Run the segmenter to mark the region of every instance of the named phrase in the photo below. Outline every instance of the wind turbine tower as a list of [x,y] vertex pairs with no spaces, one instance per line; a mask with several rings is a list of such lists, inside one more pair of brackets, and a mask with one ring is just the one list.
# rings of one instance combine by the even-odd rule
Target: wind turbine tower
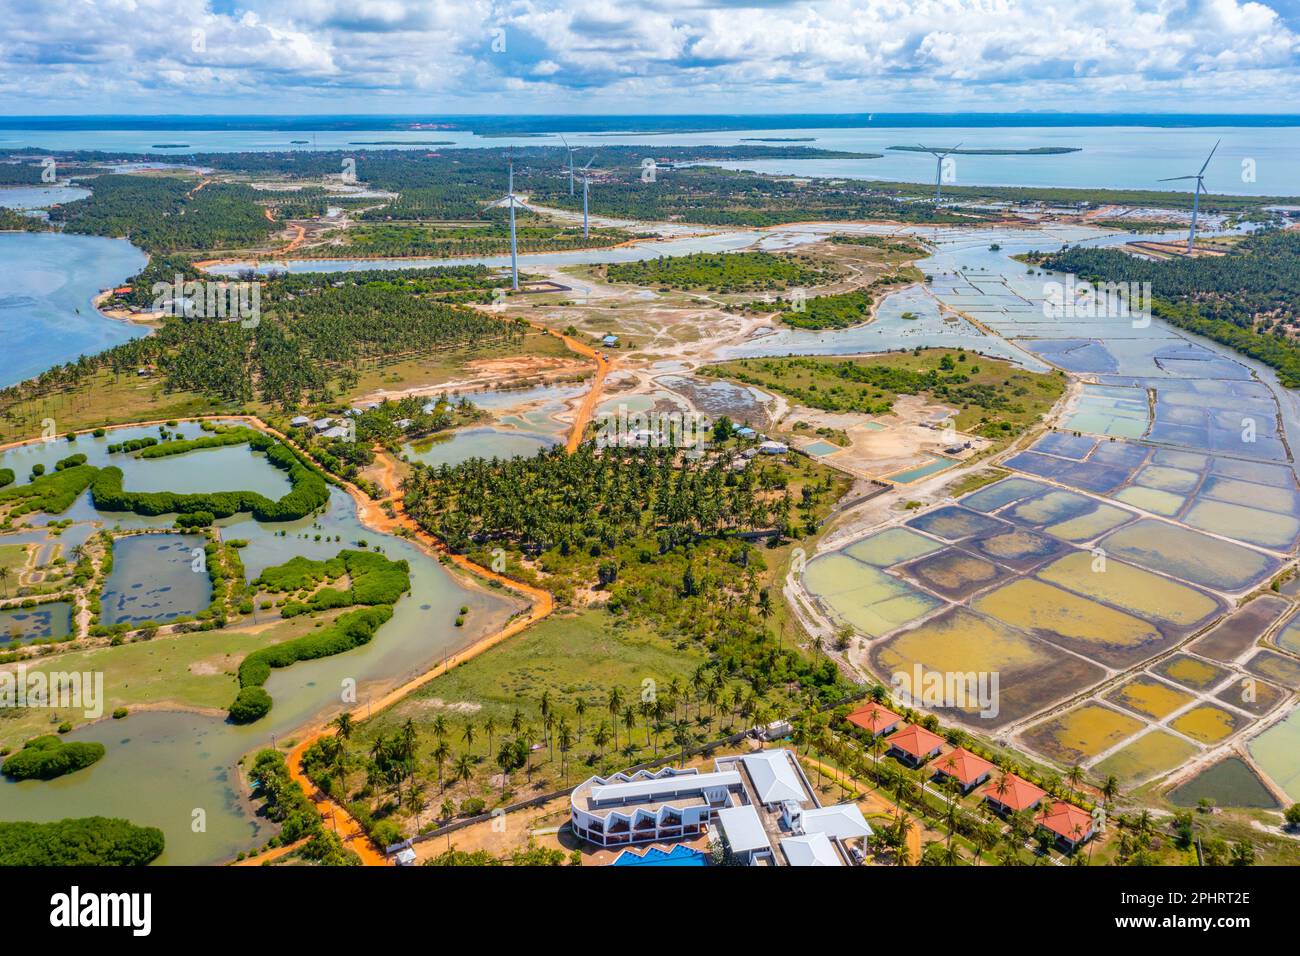
[[950,154],[957,151],[960,147],[962,143],[958,143],[957,145],[947,150],[937,150],[921,145],[920,148],[924,151],[936,157],[935,202],[938,203],[941,198],[941,185],[944,159]]
[[568,165],[569,179],[570,195],[573,196],[575,192],[574,155],[576,148],[569,146],[565,138],[561,135],[561,139],[568,156]]
[[1194,179],[1196,183],[1187,249],[1187,254],[1192,255],[1197,223],[1199,206],[1199,196],[1204,189],[1203,175],[1221,140],[1215,142],[1215,144],[1205,162],[1197,174],[1166,178],[1158,181],[1178,181]]
[[515,209],[518,199],[513,190],[513,160],[511,156],[508,160],[508,190],[505,196],[491,204],[492,207],[508,206],[509,212],[510,246],[511,256],[512,290],[519,291],[517,260],[516,218]]
[[590,178],[588,172],[596,157],[594,153],[591,158],[583,168],[583,209],[584,239],[589,238],[588,203]]

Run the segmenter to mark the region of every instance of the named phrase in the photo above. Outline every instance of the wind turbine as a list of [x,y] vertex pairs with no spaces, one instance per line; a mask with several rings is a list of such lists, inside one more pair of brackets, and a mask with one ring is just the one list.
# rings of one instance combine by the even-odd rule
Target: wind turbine
[[508,206],[509,210],[510,243],[512,279],[512,291],[519,291],[517,260],[516,221],[515,209],[518,199],[513,190],[513,158],[508,156],[508,190],[505,196],[491,204],[492,207]]
[[573,196],[575,191],[574,156],[576,148],[568,146],[567,141],[561,134],[561,139],[568,154],[568,163],[569,177],[570,195]]
[[922,150],[936,157],[936,179],[935,183],[936,187],[935,199],[936,203],[940,201],[941,197],[941,182],[943,161],[947,156],[960,148],[961,142],[947,150],[936,150],[920,145]]
[[590,183],[588,172],[597,155],[593,154],[591,158],[583,168],[583,207],[584,239],[589,238],[588,210],[589,183]]
[[1187,250],[1188,254],[1192,254],[1197,222],[1199,203],[1199,196],[1203,189],[1203,175],[1221,140],[1217,140],[1205,162],[1197,174],[1177,177],[1169,177],[1158,181],[1178,181],[1192,179],[1196,180],[1196,184]]

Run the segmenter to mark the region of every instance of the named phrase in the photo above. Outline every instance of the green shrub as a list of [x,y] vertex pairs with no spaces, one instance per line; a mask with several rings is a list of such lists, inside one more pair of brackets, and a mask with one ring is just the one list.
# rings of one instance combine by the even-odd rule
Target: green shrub
[[45,735],[28,741],[22,750],[6,759],[0,770],[5,775],[15,780],[30,779],[48,780],[82,769],[96,762],[105,755],[105,747],[99,743],[62,741],[56,735]]
[[44,823],[22,822],[0,822],[0,866],[141,866],[150,863],[162,853],[165,843],[162,831],[154,827],[138,827],[121,818],[87,817]]
[[272,705],[272,700],[269,694],[259,686],[246,686],[241,689],[228,709],[229,718],[234,722],[239,724],[250,723],[259,719],[268,713]]

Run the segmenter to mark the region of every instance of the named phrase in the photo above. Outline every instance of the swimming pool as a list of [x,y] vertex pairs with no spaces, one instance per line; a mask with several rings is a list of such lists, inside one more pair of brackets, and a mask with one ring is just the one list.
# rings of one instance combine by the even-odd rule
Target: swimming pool
[[707,854],[678,843],[668,853],[656,847],[648,848],[642,856],[631,850],[625,850],[613,862],[612,866],[690,866],[697,867],[709,865]]

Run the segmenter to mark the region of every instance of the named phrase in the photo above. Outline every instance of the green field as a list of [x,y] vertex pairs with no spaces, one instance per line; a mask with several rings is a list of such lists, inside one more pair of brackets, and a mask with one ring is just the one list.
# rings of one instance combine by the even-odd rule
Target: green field
[[1064,376],[1026,372],[999,360],[951,349],[930,349],[860,358],[792,358],[742,359],[704,368],[704,373],[781,393],[809,407],[832,411],[881,415],[890,412],[899,395],[917,395],[958,409],[956,428],[992,439],[1010,439],[1041,420],[1064,392]]
[[[43,663],[28,665],[29,673],[97,671],[104,674],[104,718],[116,708],[159,704],[224,711],[239,686],[233,674],[242,658],[254,650],[311,632],[319,617],[305,617],[281,622],[259,632],[216,630],[67,653]],[[80,724],[85,719],[81,710],[66,711],[37,708],[0,709],[0,744],[14,749],[28,738],[47,732],[65,719]]]

